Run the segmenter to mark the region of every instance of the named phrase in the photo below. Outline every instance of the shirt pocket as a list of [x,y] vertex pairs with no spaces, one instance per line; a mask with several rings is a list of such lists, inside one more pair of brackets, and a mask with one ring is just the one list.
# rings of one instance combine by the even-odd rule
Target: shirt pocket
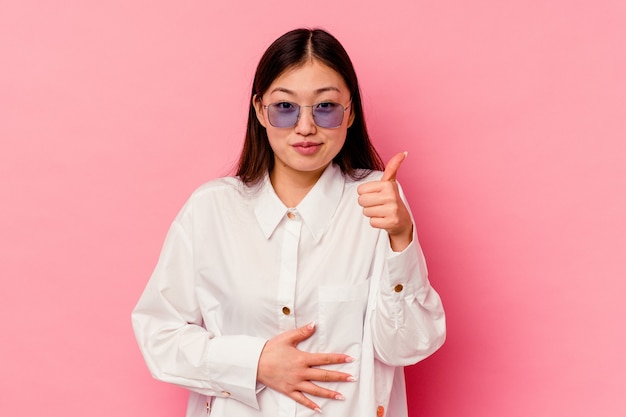
[[318,286],[318,321],[317,330],[322,351],[347,354],[359,360],[363,336],[364,321],[369,291],[369,279],[357,284]]

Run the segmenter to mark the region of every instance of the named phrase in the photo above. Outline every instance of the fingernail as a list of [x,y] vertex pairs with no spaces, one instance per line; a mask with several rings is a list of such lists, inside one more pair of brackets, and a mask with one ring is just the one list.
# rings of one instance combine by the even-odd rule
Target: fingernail
[[311,322],[307,325],[307,329],[312,330],[315,328],[316,324],[316,323],[317,322],[313,321]]
[[348,382],[355,382],[356,380],[356,378],[352,376],[349,376],[347,379]]
[[321,414],[322,412],[322,410],[318,407],[319,408],[315,408],[314,411],[316,411],[316,412]]
[[408,155],[408,151],[405,151],[403,152],[405,156],[405,159]]
[[354,362],[356,360],[352,357],[346,357],[345,362],[348,363]]
[[339,394],[337,394],[334,398],[337,400],[345,400],[345,397],[343,395]]

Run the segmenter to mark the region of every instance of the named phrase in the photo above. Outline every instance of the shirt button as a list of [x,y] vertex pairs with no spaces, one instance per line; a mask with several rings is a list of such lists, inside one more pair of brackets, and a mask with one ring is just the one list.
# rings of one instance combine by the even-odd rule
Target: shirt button
[[401,284],[399,284],[395,286],[394,289],[395,292],[401,292],[403,289],[403,285]]
[[295,215],[294,213],[290,211],[290,212],[287,213],[287,217],[291,220],[294,220],[296,216]]
[[290,313],[290,309],[286,306],[282,308],[282,311],[284,315],[289,315]]
[[226,391],[222,391],[221,393],[224,397],[228,397],[232,394],[230,392]]

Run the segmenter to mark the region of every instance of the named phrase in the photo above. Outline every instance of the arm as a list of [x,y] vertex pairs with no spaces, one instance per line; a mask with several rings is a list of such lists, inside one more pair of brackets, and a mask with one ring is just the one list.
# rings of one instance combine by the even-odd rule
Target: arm
[[429,283],[427,270],[423,255],[415,235],[413,240],[405,250],[399,253],[392,252],[389,248],[389,244],[383,240],[377,253],[383,254],[384,261],[374,263],[379,275],[378,290],[371,322],[374,345],[377,358],[388,365],[395,366],[405,366],[418,362],[436,351],[444,343],[446,331],[444,310],[439,296]]
[[410,365],[430,355],[442,345],[445,339],[445,317],[440,298],[428,281],[427,269],[421,249],[417,240],[413,219],[402,191],[396,180],[397,171],[408,154],[401,153],[394,156],[389,162],[381,180],[362,184],[359,188],[359,203],[363,208],[363,214],[370,218],[371,227],[385,230],[389,239],[381,239],[377,246],[375,258],[372,265],[372,275],[378,285],[373,288],[377,291],[375,302],[375,311],[372,317],[372,331],[377,358],[388,365]]
[[222,336],[219,327],[219,302],[207,314],[207,323],[204,323],[195,294],[195,279],[192,244],[186,232],[190,222],[190,215],[184,208],[168,232],[157,266],[132,314],[132,321],[137,340],[148,367],[155,378],[210,396],[227,396],[258,409],[256,394],[256,377],[259,358],[266,340],[246,335]]

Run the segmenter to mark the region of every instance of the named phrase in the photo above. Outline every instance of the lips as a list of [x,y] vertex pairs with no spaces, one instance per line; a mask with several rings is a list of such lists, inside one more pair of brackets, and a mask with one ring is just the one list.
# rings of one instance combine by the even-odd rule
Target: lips
[[306,142],[299,142],[292,145],[294,147],[300,147],[305,148],[317,146],[321,145],[321,143],[305,141]]
[[299,142],[292,145],[292,146],[296,152],[297,152],[304,155],[310,155],[316,152],[320,148],[322,144],[321,143],[311,142]]

